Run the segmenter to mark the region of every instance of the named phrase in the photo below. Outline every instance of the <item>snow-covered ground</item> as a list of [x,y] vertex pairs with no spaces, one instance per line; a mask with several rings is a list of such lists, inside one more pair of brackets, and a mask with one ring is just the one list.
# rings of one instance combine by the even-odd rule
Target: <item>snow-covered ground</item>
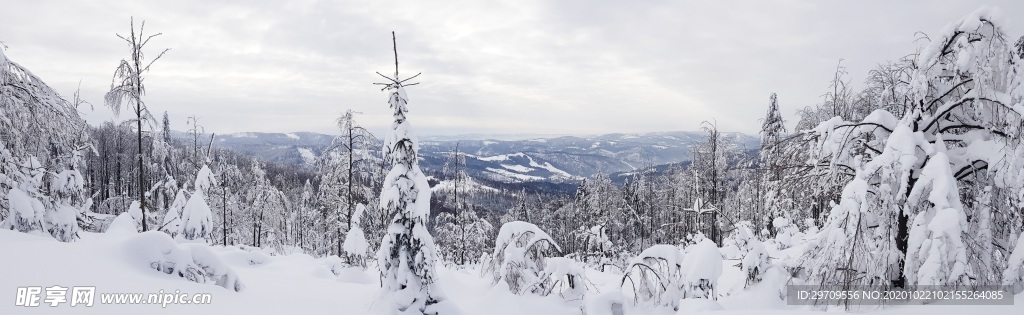
[[[239,293],[213,284],[199,284],[152,269],[139,247],[149,245],[144,241],[154,236],[129,232],[100,234],[81,232],[82,239],[72,243],[59,242],[51,237],[0,230],[0,249],[4,254],[0,261],[0,294],[8,295],[0,298],[0,314],[276,314],[380,314],[380,308],[374,308],[380,289],[376,270],[341,269],[339,277],[332,270],[330,260],[318,259],[304,254],[272,255],[259,249],[188,244],[180,244],[183,248],[207,247],[236,273],[244,287]],[[515,296],[500,286],[492,287],[490,281],[481,276],[477,267],[456,270],[438,265],[439,284],[446,296],[465,314],[580,314],[579,309],[565,303],[559,297]],[[727,252],[719,285],[722,294],[717,303],[701,300],[684,300],[677,314],[692,314],[704,310],[715,310],[712,314],[823,314],[806,306],[787,306],[778,296],[780,274],[751,289],[743,289],[744,276]],[[34,286],[49,287],[55,285],[66,287],[96,286],[96,296],[92,307],[79,306],[71,307],[67,302],[52,308],[44,303],[37,307],[15,307],[16,288]],[[159,292],[212,293],[211,305],[100,305],[100,295],[106,293],[155,293]],[[1017,295],[1014,306],[912,306],[891,308],[871,313],[878,314],[1024,314],[1024,295]],[[608,301],[618,295],[621,275],[587,269],[587,314],[611,314],[605,309]],[[645,314],[672,314],[666,310],[650,310]]]

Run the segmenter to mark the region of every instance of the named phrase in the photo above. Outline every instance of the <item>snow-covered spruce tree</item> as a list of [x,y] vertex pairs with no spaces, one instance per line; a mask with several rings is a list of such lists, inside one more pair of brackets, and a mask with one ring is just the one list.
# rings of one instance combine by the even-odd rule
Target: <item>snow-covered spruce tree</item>
[[[87,211],[89,202],[85,200],[86,194],[84,187],[85,179],[79,170],[84,168],[84,147],[72,151],[67,165],[63,166],[65,169],[54,174],[49,174],[49,196],[53,205],[47,208],[46,214],[47,230],[52,236],[61,241],[68,242],[78,238],[78,215]],[[50,160],[55,162],[60,158],[54,158]]]
[[188,199],[185,195],[185,189],[179,189],[172,202],[169,206],[159,230],[163,231],[168,234],[173,238],[175,238],[182,233],[182,210],[184,209]]
[[147,232],[148,228],[146,216],[147,210],[145,191],[142,187],[145,183],[142,130],[143,126],[143,120],[155,121],[142,100],[145,90],[142,73],[148,72],[153,63],[164,55],[170,49],[165,49],[146,64],[143,49],[152,38],[161,35],[161,33],[145,36],[144,31],[145,22],[143,20],[137,34],[132,17],[130,33],[128,37],[117,35],[129,45],[131,58],[121,60],[114,74],[110,90],[104,97],[105,104],[112,110],[115,115],[119,114],[123,102],[135,115],[134,119],[136,124],[138,154],[138,178],[140,207],[142,211],[142,230]]
[[194,192],[185,205],[182,210],[181,222],[181,233],[182,237],[188,240],[200,240],[210,242],[213,228],[213,223],[212,212],[206,199],[206,197],[216,180],[211,171],[207,165],[203,165],[198,172],[197,177],[194,183]]
[[366,259],[369,247],[361,225],[361,219],[366,209],[363,204],[358,204],[352,218],[352,225],[345,237],[345,240],[343,244],[343,249],[345,253],[349,258],[349,262],[362,268],[366,268]]
[[404,84],[417,75],[402,80],[398,75],[397,47],[395,47],[395,72],[393,77],[380,75],[391,82],[381,84],[388,93],[388,103],[393,112],[394,121],[384,140],[383,159],[392,166],[384,181],[380,199],[381,208],[387,213],[396,213],[382,241],[377,256],[377,262],[382,275],[383,288],[393,304],[385,307],[393,308],[395,314],[439,314],[450,310],[442,305],[445,299],[437,284],[435,266],[437,255],[433,238],[427,230],[431,193],[426,177],[418,166],[418,143],[407,118],[408,102],[404,87],[416,83]]
[[770,212],[780,210],[788,210],[791,206],[787,195],[786,186],[780,184],[784,176],[784,141],[787,136],[787,131],[780,111],[776,93],[771,93],[769,107],[762,124],[760,144],[758,152],[758,177],[754,180],[758,183],[754,190],[752,209],[753,215],[749,217],[756,227],[764,226],[762,221],[767,219]]

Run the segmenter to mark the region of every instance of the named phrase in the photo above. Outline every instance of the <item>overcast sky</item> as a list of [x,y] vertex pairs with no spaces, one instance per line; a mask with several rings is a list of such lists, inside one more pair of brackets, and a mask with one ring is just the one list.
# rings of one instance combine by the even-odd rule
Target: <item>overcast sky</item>
[[384,132],[391,120],[385,94],[370,83],[382,81],[374,72],[393,72],[391,31],[397,32],[400,71],[407,75],[423,72],[418,86],[409,87],[410,120],[421,135],[537,133],[542,134],[584,134],[697,130],[701,121],[715,119],[723,130],[757,133],[771,92],[778,92],[780,105],[790,126],[795,123],[797,109],[819,103],[840,58],[857,85],[876,64],[915,52],[917,31],[932,34],[985,4],[1002,8],[1006,31],[1013,39],[1024,33],[1020,21],[1009,18],[1024,16],[1024,1],[509,1],[190,1],[73,1],[5,1],[0,12],[0,36],[8,57],[31,70],[67,97],[80,83],[83,97],[97,106],[82,113],[93,125],[115,118],[101,101],[118,61],[129,56],[127,46],[115,34],[129,32],[129,17],[146,20],[146,32],[163,32],[147,46],[151,57],[164,48],[172,48],[146,75],[146,103],[156,116],[168,111],[174,128],[186,131],[185,118],[194,114],[207,131],[222,133],[248,131],[281,132],[304,131],[335,133],[334,119],[347,108],[360,112],[359,122],[376,132]]

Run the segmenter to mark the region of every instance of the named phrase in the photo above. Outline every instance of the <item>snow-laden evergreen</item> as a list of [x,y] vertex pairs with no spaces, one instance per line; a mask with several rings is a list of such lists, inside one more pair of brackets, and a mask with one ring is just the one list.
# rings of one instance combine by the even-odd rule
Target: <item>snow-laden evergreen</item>
[[208,166],[203,165],[197,175],[194,185],[195,190],[181,210],[181,236],[188,240],[201,240],[206,242],[210,241],[213,230],[213,224],[212,211],[206,199],[207,193],[216,181]]
[[350,260],[361,267],[365,267],[367,254],[369,249],[369,245],[367,241],[361,225],[362,217],[365,212],[366,208],[363,204],[357,204],[356,211],[352,218],[352,227],[346,235],[343,246],[344,252],[352,258]]
[[42,231],[44,227],[43,222],[45,210],[41,202],[36,199],[31,197],[25,192],[19,189],[14,188],[9,191],[7,195],[7,201],[9,205],[10,213],[2,225],[3,228],[28,233],[35,231]]
[[431,190],[425,176],[418,166],[418,143],[411,125],[406,116],[408,112],[408,98],[398,75],[396,55],[396,72],[390,83],[385,85],[388,95],[388,103],[393,112],[394,121],[384,139],[383,158],[392,167],[385,177],[380,197],[380,206],[386,213],[395,213],[377,254],[377,262],[382,278],[383,288],[390,304],[383,306],[397,314],[448,314],[456,311],[444,305],[444,296],[436,284],[436,272],[435,267],[438,257],[433,238],[426,229],[430,213]]
[[171,236],[173,238],[181,234],[183,230],[182,227],[183,222],[182,219],[182,211],[189,199],[185,195],[184,189],[180,189],[176,194],[163,219],[160,229]]
[[182,215],[181,236],[188,240],[198,240],[209,241],[213,229],[212,216],[212,212],[206,200],[205,193],[201,190],[197,190],[189,199],[182,210]]

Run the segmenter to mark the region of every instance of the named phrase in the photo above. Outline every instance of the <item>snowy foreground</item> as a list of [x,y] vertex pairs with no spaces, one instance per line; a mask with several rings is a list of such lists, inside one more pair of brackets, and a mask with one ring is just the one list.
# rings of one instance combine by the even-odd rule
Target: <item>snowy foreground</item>
[[[244,287],[239,293],[214,284],[199,284],[152,269],[144,246],[152,245],[152,234],[114,233],[100,234],[81,232],[82,239],[73,243],[62,243],[50,237],[0,230],[0,248],[6,254],[0,261],[0,292],[6,296],[0,308],[0,314],[266,314],[284,312],[288,314],[379,314],[383,311],[374,305],[381,291],[375,268],[364,272],[352,269],[341,269],[335,274],[327,261],[302,254],[271,256],[258,250],[197,244],[179,244],[180,248],[203,247],[223,261],[235,272]],[[454,270],[439,265],[440,288],[464,314],[579,314],[579,310],[562,302],[558,297],[517,296],[500,287],[492,287],[489,280],[481,277],[478,268]],[[717,304],[704,300],[684,300],[677,315],[707,311],[718,314],[818,314],[823,313],[804,306],[788,306],[778,298],[777,291],[753,289],[743,290],[743,275],[734,261],[726,259],[720,283],[723,294]],[[52,308],[44,303],[37,307],[14,306],[17,287],[38,286],[96,286],[95,306],[70,306],[67,302]],[[128,292],[153,293],[161,292],[212,293],[212,303],[207,305],[105,305],[100,303],[99,294]],[[1016,296],[1014,306],[911,306],[890,308],[872,314],[926,314],[931,315],[977,313],[990,314],[1024,314],[1024,294]],[[617,294],[620,275],[587,269],[588,285],[587,314],[607,314],[608,296]],[[669,314],[662,310],[643,312],[653,314]]]

